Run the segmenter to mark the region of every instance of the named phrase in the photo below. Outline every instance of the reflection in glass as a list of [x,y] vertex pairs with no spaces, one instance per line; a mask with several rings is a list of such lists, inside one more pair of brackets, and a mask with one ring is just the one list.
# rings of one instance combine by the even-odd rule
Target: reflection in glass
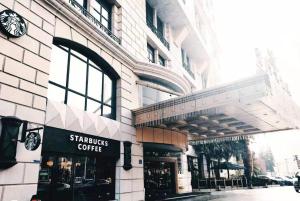
[[64,103],[65,97],[65,90],[52,84],[49,84],[48,87],[48,93],[47,97],[51,100],[54,100],[58,102]]
[[112,98],[112,82],[110,78],[106,75],[104,75],[104,92],[103,103],[109,104]]
[[103,116],[108,117],[112,116],[111,115],[111,111],[112,113],[111,109],[112,108],[104,105],[103,108]]
[[39,175],[38,189],[37,194],[42,201],[89,201],[112,200],[114,199],[115,185],[115,164],[114,160],[83,156],[63,156],[58,153],[58,155],[43,155]]
[[84,109],[85,103],[85,98],[82,96],[76,94],[72,92],[68,92],[68,99],[67,104],[71,106],[75,107],[79,109],[84,110],[85,108]]
[[102,7],[102,16],[107,19],[108,19],[108,11]]
[[85,62],[87,61],[87,58],[85,56],[78,52],[73,50],[71,50],[71,52],[73,55],[71,56],[75,55],[81,59]]
[[89,68],[88,89],[88,96],[100,101],[101,101],[102,91],[102,72],[92,67]]
[[92,113],[101,115],[101,104],[95,101],[88,99],[87,102],[87,111]]
[[87,68],[86,63],[79,59],[73,56],[72,55],[70,63],[69,82],[69,88],[74,90],[83,94],[85,94],[86,82],[86,72]]
[[94,9],[93,10],[92,8],[91,13],[97,20],[100,20],[100,14]]
[[108,21],[106,19],[102,18],[102,25],[107,28],[108,28]]
[[56,46],[53,46],[51,58],[50,72],[49,79],[54,82],[63,86],[67,85],[66,84],[67,65],[68,59],[68,53],[65,51]]

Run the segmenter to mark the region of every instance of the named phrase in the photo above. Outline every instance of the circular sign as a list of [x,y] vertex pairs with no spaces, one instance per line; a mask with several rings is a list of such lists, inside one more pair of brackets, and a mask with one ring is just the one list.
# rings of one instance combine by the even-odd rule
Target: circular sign
[[5,10],[0,12],[0,27],[3,32],[9,37],[20,37],[26,34],[27,30],[26,25],[24,20],[20,15],[15,12],[11,10]]
[[30,151],[34,151],[35,150],[39,147],[41,140],[40,134],[39,133],[31,132],[26,136],[25,143],[25,148]]

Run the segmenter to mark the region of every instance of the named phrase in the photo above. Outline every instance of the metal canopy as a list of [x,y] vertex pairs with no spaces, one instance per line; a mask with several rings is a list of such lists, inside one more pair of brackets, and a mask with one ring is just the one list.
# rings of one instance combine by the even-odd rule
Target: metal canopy
[[199,91],[189,95],[172,99],[138,109],[133,112],[136,127],[159,127],[189,134],[189,140],[191,144],[210,138],[223,138],[233,136],[244,136],[257,133],[270,132],[292,129],[298,129],[300,116],[300,111],[286,91],[278,83],[274,83],[267,74],[260,74],[253,77],[221,86]]

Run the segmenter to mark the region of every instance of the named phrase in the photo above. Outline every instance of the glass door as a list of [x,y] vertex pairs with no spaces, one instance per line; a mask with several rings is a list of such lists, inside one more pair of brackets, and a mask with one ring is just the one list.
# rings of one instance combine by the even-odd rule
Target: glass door
[[145,181],[144,179],[146,194],[146,199],[149,200],[155,200],[159,199],[159,200],[167,197],[173,194],[175,194],[175,164],[171,162],[153,161],[147,161],[144,165],[144,173]]

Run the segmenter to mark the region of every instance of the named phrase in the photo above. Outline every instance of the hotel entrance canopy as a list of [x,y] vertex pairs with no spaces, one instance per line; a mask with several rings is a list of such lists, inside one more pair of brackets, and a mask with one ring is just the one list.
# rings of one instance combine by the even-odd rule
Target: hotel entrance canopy
[[188,134],[190,144],[195,144],[200,141],[207,139],[237,136],[243,136],[261,133],[279,131],[293,129],[297,129],[300,124],[300,111],[297,105],[292,101],[291,97],[281,85],[270,78],[269,74],[259,74],[252,77],[239,81],[217,87],[205,89],[188,95],[150,105],[133,111],[134,117],[134,123],[137,128],[149,127],[160,128]]

